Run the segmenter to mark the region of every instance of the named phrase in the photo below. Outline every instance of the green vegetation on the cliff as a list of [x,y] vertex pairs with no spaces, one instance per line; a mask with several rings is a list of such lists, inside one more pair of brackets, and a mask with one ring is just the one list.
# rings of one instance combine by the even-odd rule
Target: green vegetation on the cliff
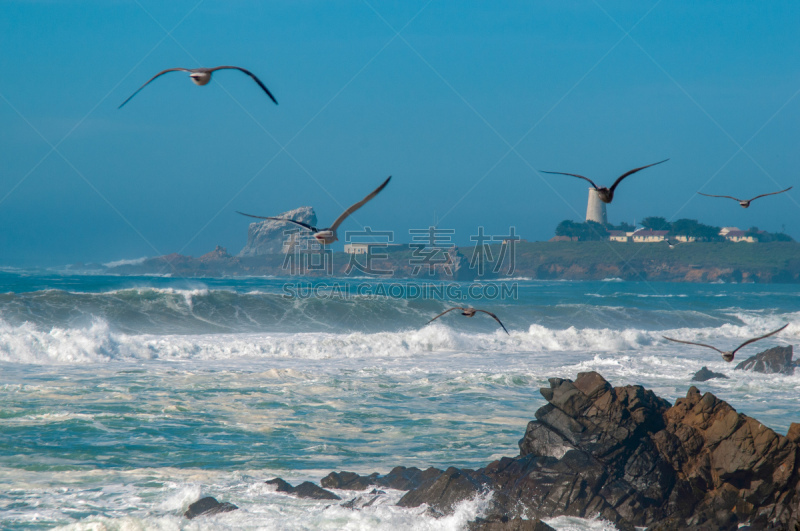
[[616,277],[632,280],[696,281],[779,282],[800,282],[800,242],[748,243],[716,242],[695,242],[679,244],[672,248],[663,242],[646,243],[592,242],[565,242],[522,242],[516,245],[516,275],[535,278],[596,279]]

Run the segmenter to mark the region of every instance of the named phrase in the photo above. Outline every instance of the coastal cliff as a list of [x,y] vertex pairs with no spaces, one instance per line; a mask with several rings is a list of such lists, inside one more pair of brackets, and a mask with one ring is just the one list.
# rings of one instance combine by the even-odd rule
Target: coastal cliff
[[[376,275],[388,278],[411,278],[466,281],[513,277],[549,280],[600,280],[612,278],[635,281],[769,283],[800,283],[800,242],[752,243],[697,243],[681,244],[672,249],[660,243],[570,242],[520,242],[515,247],[513,269],[508,259],[497,269],[490,262],[481,272],[475,264],[476,250],[471,247],[451,249],[448,260],[435,261],[429,266],[421,262],[413,250],[401,245],[391,250],[381,249],[376,253],[384,256],[372,258],[371,266],[374,270],[389,271],[389,275]],[[337,252],[329,253],[330,269],[306,267],[300,254],[290,264],[286,254],[277,253],[257,254],[254,236],[239,256],[230,256],[222,247],[199,258],[174,254],[151,258],[138,263],[106,268],[107,273],[128,275],[147,274],[171,274],[175,276],[248,276],[259,275],[320,277],[328,274],[338,277],[366,275],[353,263],[366,264],[366,257]],[[493,246],[493,256],[501,256],[499,247]]]

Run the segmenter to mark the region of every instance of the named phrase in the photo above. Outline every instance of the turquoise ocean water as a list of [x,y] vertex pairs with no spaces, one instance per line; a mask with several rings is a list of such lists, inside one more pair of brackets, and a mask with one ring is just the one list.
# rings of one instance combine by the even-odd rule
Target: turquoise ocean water
[[[737,372],[714,351],[666,342],[661,335],[731,347],[789,322],[786,331],[737,353],[737,362],[770,346],[796,344],[800,338],[800,286],[602,282],[542,282],[517,277],[492,284],[430,284],[365,279],[306,281],[272,278],[182,280],[162,277],[122,277],[0,271],[0,529],[460,529],[486,506],[485,496],[463,504],[453,516],[434,520],[422,509],[399,509],[392,504],[404,493],[390,491],[375,505],[358,511],[274,493],[263,482],[279,475],[291,482],[318,481],[333,470],[386,473],[394,466],[480,467],[501,456],[515,456],[527,423],[544,402],[538,391],[551,376],[574,378],[579,371],[597,370],[614,385],[642,384],[672,401],[687,392],[692,375],[703,365],[731,377],[698,384],[781,433],[800,418],[800,377]],[[237,505],[239,511],[188,521],[181,516],[191,502],[206,494]],[[426,327],[427,320],[452,305],[471,305],[497,313],[511,333],[507,335],[485,314],[468,319],[453,312]],[[549,522],[559,529],[614,529],[600,520],[559,518]],[[359,494],[339,491],[344,500]]]

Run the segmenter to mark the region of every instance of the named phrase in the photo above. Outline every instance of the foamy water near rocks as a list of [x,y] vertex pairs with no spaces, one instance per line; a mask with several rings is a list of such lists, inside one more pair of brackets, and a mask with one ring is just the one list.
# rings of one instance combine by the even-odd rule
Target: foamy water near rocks
[[468,525],[470,530],[549,529],[540,519],[568,516],[607,519],[623,531],[644,527],[650,530],[733,530],[745,525],[758,530],[800,530],[800,424],[793,423],[784,437],[749,416],[736,412],[727,402],[693,387],[672,405],[638,384],[613,388],[599,373],[585,371],[572,380],[551,377],[549,388],[540,389],[548,403],[538,410],[519,443],[520,455],[502,458],[478,470],[451,468],[445,470],[396,467],[388,475],[333,472],[321,481],[323,488],[372,491],[342,504],[356,510],[377,501],[383,493],[374,486],[408,491],[396,505],[403,507],[428,506],[429,513],[438,517],[452,513],[462,502],[492,493],[487,510]]

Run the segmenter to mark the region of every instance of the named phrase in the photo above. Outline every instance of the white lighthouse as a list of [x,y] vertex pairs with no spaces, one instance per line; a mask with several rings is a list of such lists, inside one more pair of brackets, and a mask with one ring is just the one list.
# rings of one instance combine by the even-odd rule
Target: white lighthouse
[[602,224],[607,224],[606,204],[600,200],[597,190],[592,187],[589,190],[588,201],[586,215],[586,221],[593,221]]

